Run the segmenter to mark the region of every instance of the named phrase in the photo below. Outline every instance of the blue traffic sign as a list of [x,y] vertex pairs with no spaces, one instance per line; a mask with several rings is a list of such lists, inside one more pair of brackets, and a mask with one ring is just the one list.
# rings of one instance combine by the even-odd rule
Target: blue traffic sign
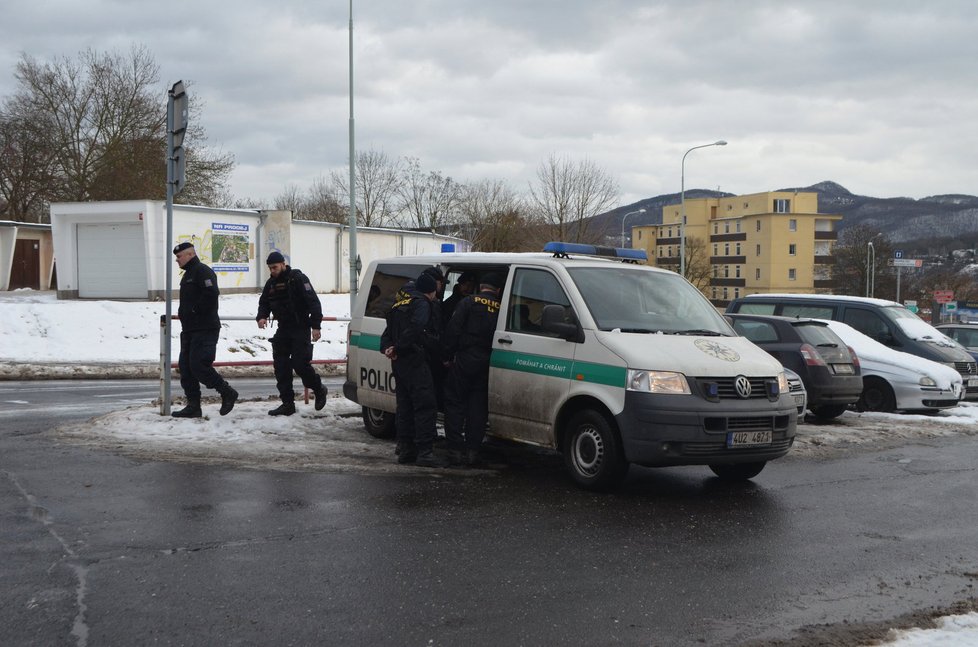
[[894,257],[895,259],[899,259],[903,258],[904,254],[904,250],[898,249],[894,251]]

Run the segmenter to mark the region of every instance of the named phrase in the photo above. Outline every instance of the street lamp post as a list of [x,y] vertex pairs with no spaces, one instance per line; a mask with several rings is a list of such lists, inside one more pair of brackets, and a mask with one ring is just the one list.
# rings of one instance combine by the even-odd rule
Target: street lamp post
[[621,227],[620,246],[623,247],[625,246],[625,237],[624,233],[625,227],[625,222],[628,216],[635,214],[641,213],[645,213],[646,210],[644,208],[633,211],[624,214]]
[[867,272],[866,297],[873,297],[874,290],[875,260],[875,248],[873,242],[869,241],[867,244]]
[[685,231],[686,225],[685,200],[684,177],[684,169],[686,156],[691,152],[696,149],[714,146],[724,146],[728,143],[723,140],[719,140],[709,144],[695,146],[687,150],[684,154],[682,159],[681,174],[681,210],[680,233],[680,274],[685,277],[686,259],[685,245],[686,241]]

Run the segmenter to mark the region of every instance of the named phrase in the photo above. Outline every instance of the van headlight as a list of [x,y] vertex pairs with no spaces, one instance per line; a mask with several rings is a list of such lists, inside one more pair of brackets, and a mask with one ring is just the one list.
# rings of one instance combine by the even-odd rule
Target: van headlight
[[790,386],[785,372],[778,372],[777,380],[778,382],[779,394],[786,394],[790,392]]
[[682,373],[665,371],[657,371],[629,369],[626,390],[663,394],[691,394],[687,380]]
[[919,379],[919,385],[926,387],[936,387],[937,383],[934,379],[928,376],[924,376]]

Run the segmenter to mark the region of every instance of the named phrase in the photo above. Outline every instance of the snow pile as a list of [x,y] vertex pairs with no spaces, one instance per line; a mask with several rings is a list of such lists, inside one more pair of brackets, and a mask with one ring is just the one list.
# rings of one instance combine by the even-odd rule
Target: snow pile
[[892,630],[893,640],[884,644],[889,647],[972,647],[978,644],[978,611],[967,614],[947,616],[936,620],[937,627],[933,629]]
[[[165,302],[131,302],[100,300],[58,300],[53,292],[17,291],[0,294],[0,362],[19,363],[99,364],[107,363],[158,362],[160,355],[160,321],[165,312]],[[270,339],[276,328],[258,330],[255,320],[258,294],[236,294],[219,297],[221,317],[234,316],[248,317],[246,321],[224,319],[216,356],[217,362],[260,360],[271,360]],[[314,359],[345,359],[347,322],[324,322],[320,341],[314,343]],[[348,294],[320,295],[325,316],[348,317],[350,311]],[[179,322],[174,322],[171,346],[174,362],[179,352]],[[176,314],[179,302],[174,300],[171,311]]]

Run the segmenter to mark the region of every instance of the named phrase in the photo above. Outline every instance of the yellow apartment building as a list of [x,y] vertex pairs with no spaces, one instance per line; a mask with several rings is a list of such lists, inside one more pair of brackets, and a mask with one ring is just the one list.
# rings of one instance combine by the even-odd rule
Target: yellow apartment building
[[[817,193],[784,191],[719,198],[686,199],[686,275],[717,307],[725,307],[733,298],[756,293],[808,293],[831,292],[832,283],[833,248],[837,239],[837,223],[843,218],[839,214],[818,214]],[[662,225],[632,227],[632,246],[647,251],[651,263],[678,272],[680,267],[681,204],[663,207]]]

